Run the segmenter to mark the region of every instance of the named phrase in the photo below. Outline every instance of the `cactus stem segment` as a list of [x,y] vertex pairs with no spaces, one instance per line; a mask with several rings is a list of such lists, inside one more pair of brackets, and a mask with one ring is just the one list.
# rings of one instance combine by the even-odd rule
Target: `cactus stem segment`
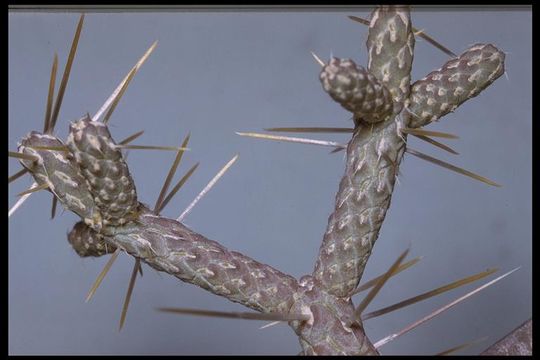
[[323,88],[330,96],[344,108],[353,114],[356,125],[360,122],[369,123],[375,123],[388,120],[392,115],[394,110],[393,105],[392,95],[386,86],[370,72],[350,59],[345,59],[331,58],[328,64],[324,66],[319,76],[320,81]]
[[408,119],[407,127],[418,128],[437,120],[456,109],[464,102],[479,95],[482,91],[504,73],[504,66],[505,54],[494,46],[490,44],[475,44],[470,47],[458,57],[448,61],[439,69],[430,73],[412,85],[410,91],[410,96],[407,100],[406,107],[409,114],[413,112],[414,116]]

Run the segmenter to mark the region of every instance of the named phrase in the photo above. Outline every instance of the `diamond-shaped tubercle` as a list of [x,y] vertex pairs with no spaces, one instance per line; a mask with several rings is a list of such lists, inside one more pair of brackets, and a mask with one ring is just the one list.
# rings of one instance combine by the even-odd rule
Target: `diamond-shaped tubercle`
[[387,120],[392,115],[393,107],[392,98],[390,93],[387,88],[365,69],[349,59],[344,59],[332,58],[323,68],[320,74],[320,80],[324,90],[337,102],[343,107],[354,114],[355,120],[361,120],[368,123],[373,123]]

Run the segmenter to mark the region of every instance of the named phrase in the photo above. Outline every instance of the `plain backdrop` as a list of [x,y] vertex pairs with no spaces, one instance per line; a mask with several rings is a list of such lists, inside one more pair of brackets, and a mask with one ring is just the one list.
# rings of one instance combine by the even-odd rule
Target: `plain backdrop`
[[[232,8],[227,11],[88,12],[55,134],[65,140],[69,123],[88,112],[93,115],[154,40],[160,43],[134,79],[112,117],[109,130],[118,141],[139,130],[146,130],[136,144],[177,146],[188,132],[192,138],[176,179],[197,161],[202,164],[162,214],[176,218],[211,178],[234,154],[241,154],[235,165],[185,219],[185,224],[209,238],[296,277],[311,273],[344,167],[343,153],[331,154],[329,148],[239,137],[234,131],[259,131],[270,126],[351,126],[350,115],[324,93],[318,79],[320,68],[309,53],[313,51],[326,60],[331,54],[366,65],[366,27],[347,18],[347,14],[369,18],[370,8],[323,10],[312,9],[250,12]],[[428,129],[456,133],[461,139],[443,141],[461,154],[455,157],[409,136],[409,146],[492,179],[503,186],[497,189],[405,154],[389,212],[365,272],[364,281],[382,273],[408,245],[412,246],[409,257],[424,256],[421,262],[390,281],[367,310],[373,310],[491,267],[500,267],[499,275],[521,265],[520,271],[381,349],[383,354],[431,354],[486,336],[490,338],[460,353],[476,354],[532,316],[531,154],[532,150],[531,79],[531,8],[415,8],[412,13],[412,22],[458,54],[474,43],[491,43],[506,52],[507,75]],[[134,259],[122,253],[90,303],[84,303],[85,295],[108,258],[80,259],[71,248],[65,237],[78,218],[60,208],[57,217],[50,222],[50,193],[36,193],[9,219],[8,258],[9,354],[296,354],[301,350],[293,331],[285,323],[259,331],[264,322],[169,315],[154,310],[161,305],[231,311],[248,311],[244,307],[144,266],[144,277],[138,278],[124,329],[118,333],[118,321]],[[9,12],[8,149],[15,152],[19,140],[31,130],[42,130],[50,69],[55,51],[59,58],[58,84],[80,14],[60,12]],[[130,151],[128,161],[141,202],[153,205],[175,154],[170,152]],[[481,284],[475,284],[364,323],[371,341],[376,341]],[[420,39],[416,40],[413,79],[418,79],[447,62],[448,56]],[[18,193],[28,188],[32,180],[28,176],[9,185],[8,207],[14,204]],[[346,142],[348,135],[314,134],[313,138]],[[9,159],[9,175],[21,169],[16,159]]]

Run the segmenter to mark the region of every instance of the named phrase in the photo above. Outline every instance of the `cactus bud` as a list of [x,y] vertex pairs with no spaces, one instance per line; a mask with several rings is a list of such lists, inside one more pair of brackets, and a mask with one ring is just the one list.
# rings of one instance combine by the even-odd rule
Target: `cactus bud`
[[88,226],[83,222],[78,222],[73,228],[68,235],[68,241],[80,257],[99,257],[114,252],[117,248],[112,245],[108,245],[103,239],[102,235],[101,235]]
[[343,107],[354,114],[355,120],[362,120],[369,123],[374,123],[387,120],[392,115],[393,107],[391,95],[387,88],[365,69],[361,66],[356,65],[352,60],[332,58],[328,64],[324,66],[320,75],[320,80],[325,91],[337,102]]

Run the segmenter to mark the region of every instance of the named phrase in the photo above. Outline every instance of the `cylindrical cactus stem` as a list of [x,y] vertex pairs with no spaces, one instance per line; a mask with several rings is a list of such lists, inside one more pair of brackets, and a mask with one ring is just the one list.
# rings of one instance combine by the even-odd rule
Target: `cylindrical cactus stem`
[[403,106],[405,100],[409,95],[410,87],[411,71],[414,51],[415,39],[410,19],[410,11],[408,6],[398,5],[382,6],[377,8],[372,12],[367,42],[368,56],[368,68],[369,72],[376,76],[389,90],[395,103],[395,113],[399,113]]
[[387,88],[383,85],[371,74],[361,66],[357,65],[351,59],[344,59],[332,58],[323,68],[320,74],[320,80],[324,90],[337,102],[343,107],[354,114],[354,118],[356,123],[362,122],[373,123],[384,121],[389,119],[393,112],[393,103],[392,98]]
[[412,87],[409,101],[407,105],[409,121],[408,127],[415,128],[423,126],[453,111],[461,104],[477,95],[504,73],[504,66],[505,54],[494,46],[490,44],[475,44],[458,57],[449,61],[441,68],[430,73],[422,79],[415,82]]
[[100,210],[105,225],[122,225],[135,219],[137,215],[138,204],[135,186],[121,152],[117,147],[106,125],[100,122],[93,122],[88,115],[74,122],[70,126],[70,132],[67,140],[67,144],[88,183],[96,205]]
[[215,294],[262,312],[288,312],[293,302],[292,296],[298,286],[297,280],[269,266],[258,262],[238,252],[230,251],[220,244],[192,231],[177,221],[156,215],[141,204],[138,220],[119,227],[104,227],[103,231],[106,239],[109,243],[124,250],[159,271],[167,272],[183,281],[197,285]]
[[83,222],[77,222],[68,235],[68,241],[76,252],[81,257],[98,257],[112,253],[116,250],[116,247],[107,243],[101,234],[95,231]]
[[[30,171],[38,185],[47,184],[49,189],[58,199],[63,206],[80,216],[86,224],[99,231],[102,225],[102,221],[100,213],[94,202],[90,189],[78,165],[71,157],[70,153],[62,150],[65,146],[62,141],[51,135],[33,131],[22,139],[18,147],[18,151],[35,157],[39,160],[35,161],[21,159],[21,164]],[[32,147],[57,148],[60,150],[53,150],[34,148]]]
[[379,232],[389,206],[398,169],[405,147],[405,143],[398,133],[396,120],[390,122],[374,124],[372,128],[368,125],[357,127],[347,148],[347,159],[345,173],[340,183],[334,211],[329,218],[328,225],[318,256],[313,275],[329,293],[341,297],[348,297],[358,284]]

